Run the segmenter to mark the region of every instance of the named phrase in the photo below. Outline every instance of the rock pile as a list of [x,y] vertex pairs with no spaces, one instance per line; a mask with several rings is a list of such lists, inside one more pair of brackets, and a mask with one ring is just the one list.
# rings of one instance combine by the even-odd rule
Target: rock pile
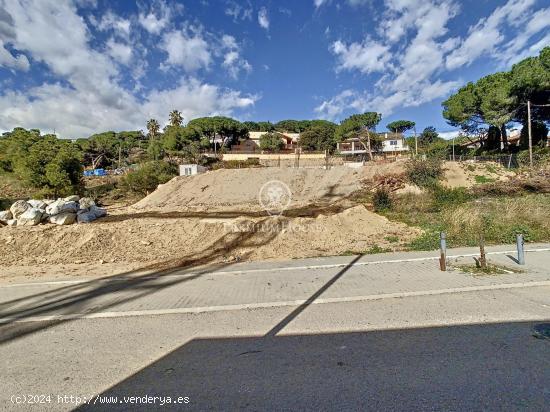
[[80,198],[77,196],[71,196],[64,199],[60,198],[56,200],[38,200],[32,199],[27,201],[23,200],[19,200],[12,204],[9,210],[4,211],[0,211],[0,223],[10,226],[33,226],[42,223],[50,223],[60,225],[69,225],[76,222],[81,223],[89,223],[106,215],[106,211],[96,205],[92,198]]

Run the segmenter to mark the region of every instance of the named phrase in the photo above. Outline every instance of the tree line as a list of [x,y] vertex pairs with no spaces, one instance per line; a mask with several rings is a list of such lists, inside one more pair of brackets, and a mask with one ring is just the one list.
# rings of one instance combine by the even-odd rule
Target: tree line
[[531,114],[533,143],[542,145],[546,140],[548,131],[547,126],[550,120],[550,47],[545,47],[538,56],[527,58],[514,65],[510,71],[500,72],[488,75],[475,82],[469,82],[443,102],[443,115],[449,124],[460,128],[464,136],[471,140],[475,140],[480,142],[482,150],[504,151],[509,149],[508,145],[507,126],[513,122],[522,124],[521,145],[526,148],[527,142],[527,124],[528,118],[527,101],[532,104]]
[[[204,161],[203,152],[208,151],[223,151],[249,137],[250,131],[266,131],[260,142],[262,150],[277,152],[283,148],[282,133],[300,133],[300,146],[307,151],[321,151],[334,152],[339,141],[357,136],[367,149],[370,155],[381,145],[382,138],[375,130],[382,116],[374,112],[352,115],[338,124],[324,120],[286,120],[273,124],[269,122],[243,122],[227,117],[220,116],[196,118],[185,124],[181,112],[174,110],[169,115],[168,123],[163,129],[155,118],[146,123],[146,131],[107,131],[76,140],[60,139],[52,134],[43,134],[37,129],[17,128],[0,136],[0,173],[13,173],[30,186],[43,190],[45,195],[60,195],[77,192],[81,186],[81,177],[84,168],[117,168],[135,164],[161,160],[199,162]],[[414,121],[400,120],[386,125],[389,131],[402,133],[413,128]]]

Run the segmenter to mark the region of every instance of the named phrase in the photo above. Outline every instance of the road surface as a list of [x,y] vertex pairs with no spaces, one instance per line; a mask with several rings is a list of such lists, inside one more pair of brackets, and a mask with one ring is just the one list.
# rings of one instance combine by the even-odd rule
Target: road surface
[[[184,410],[502,410],[549,410],[550,398],[550,340],[533,338],[533,327],[550,322],[550,245],[533,245],[523,268],[514,263],[510,246],[489,248],[490,260],[512,269],[509,274],[478,277],[455,270],[440,273],[434,253],[402,253],[237,264],[220,268],[196,268],[164,273],[85,280],[72,278],[19,284],[0,284],[0,408],[4,410],[146,410],[157,407]],[[450,259],[452,265],[474,263],[471,256]],[[474,249],[449,250],[449,255],[476,254]]]

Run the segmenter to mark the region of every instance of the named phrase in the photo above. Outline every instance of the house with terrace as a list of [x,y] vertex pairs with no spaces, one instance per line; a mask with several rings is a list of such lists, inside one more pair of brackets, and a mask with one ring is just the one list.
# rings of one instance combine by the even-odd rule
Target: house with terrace
[[[406,143],[404,135],[400,133],[382,133],[377,135],[382,138],[382,144],[380,148],[372,150],[373,154],[378,157],[390,158],[405,155],[409,153],[409,148]],[[362,158],[368,153],[367,149],[360,138],[349,138],[337,144],[337,151],[346,157],[353,158]]]

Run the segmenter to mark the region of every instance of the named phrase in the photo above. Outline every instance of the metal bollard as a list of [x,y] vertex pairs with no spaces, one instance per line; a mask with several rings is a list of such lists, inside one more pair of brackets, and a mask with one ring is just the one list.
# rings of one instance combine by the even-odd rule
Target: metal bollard
[[519,265],[525,265],[525,261],[524,242],[523,235],[521,234],[517,234],[516,236],[517,250],[517,261]]
[[442,271],[446,271],[446,235],[443,231],[440,234],[440,270]]

